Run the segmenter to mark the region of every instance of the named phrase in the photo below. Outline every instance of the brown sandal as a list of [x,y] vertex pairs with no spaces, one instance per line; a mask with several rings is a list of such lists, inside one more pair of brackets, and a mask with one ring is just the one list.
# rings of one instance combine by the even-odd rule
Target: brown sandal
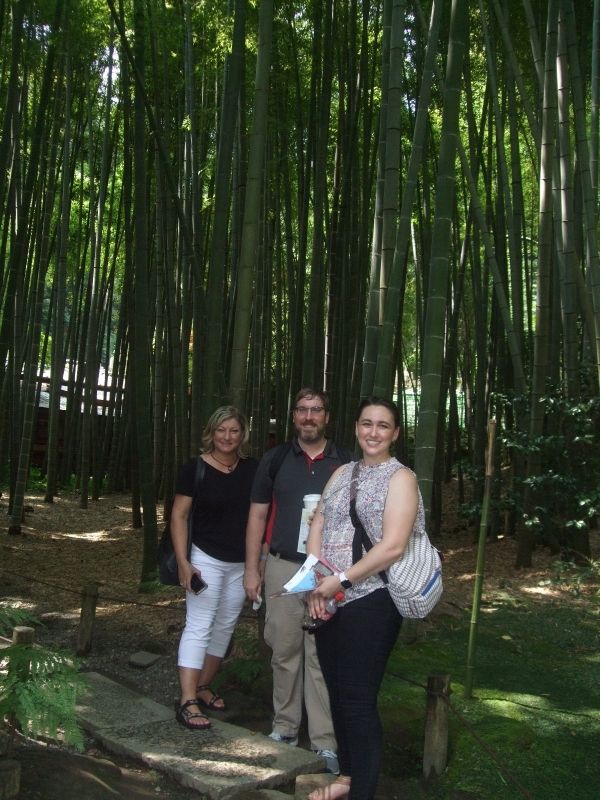
[[[203,713],[190,711],[189,706],[198,706],[197,699],[190,699],[182,704],[178,709],[176,713],[176,719],[179,724],[190,730],[208,730],[211,726],[211,722]],[[204,719],[205,722],[197,724],[193,723],[192,721],[200,718]]]
[[[199,706],[209,710],[218,711],[225,711],[226,707],[222,697],[216,693],[214,691],[209,685],[202,685],[197,687],[197,699]],[[211,698],[207,701],[203,700],[199,695],[199,692],[207,691],[211,693]],[[214,705],[219,701],[223,702],[222,706]]]

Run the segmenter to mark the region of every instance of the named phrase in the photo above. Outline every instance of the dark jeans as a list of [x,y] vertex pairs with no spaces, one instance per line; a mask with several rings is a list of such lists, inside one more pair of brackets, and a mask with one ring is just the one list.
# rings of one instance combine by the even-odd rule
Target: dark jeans
[[381,762],[383,746],[382,728],[377,708],[377,697],[388,657],[397,639],[402,620],[387,590],[383,588],[339,608],[330,620],[315,632],[318,657],[329,693],[333,724],[338,744],[338,755],[341,774],[352,777],[352,782],[349,797],[353,800],[372,800],[375,794]]

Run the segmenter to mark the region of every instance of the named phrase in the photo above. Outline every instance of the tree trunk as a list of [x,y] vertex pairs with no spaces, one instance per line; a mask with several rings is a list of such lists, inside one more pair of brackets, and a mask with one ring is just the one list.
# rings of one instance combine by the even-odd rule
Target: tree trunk
[[[157,527],[151,435],[151,405],[150,382],[151,363],[150,358],[148,315],[150,304],[148,281],[146,166],[145,110],[143,97],[137,86],[134,96],[133,138],[134,180],[134,249],[135,259],[133,325],[133,373],[135,397],[135,422],[137,463],[133,465],[139,476],[140,494],[143,513],[144,541],[141,571],[141,588],[156,577],[156,559]],[[145,45],[145,21],[142,0],[134,0],[135,60],[140,73],[144,75]]]
[[438,419],[440,403],[441,375],[444,356],[444,329],[446,321],[449,255],[451,247],[451,224],[455,194],[455,172],[456,142],[459,132],[460,89],[463,59],[467,43],[467,4],[462,0],[453,0],[452,5],[446,79],[445,83],[442,128],[436,195],[436,204],[426,310],[421,394],[417,430],[417,439],[415,455],[415,470],[418,476],[427,519],[430,515],[437,447]]
[[273,6],[272,0],[261,0],[259,11],[259,42],[256,69],[256,85],[254,111],[250,146],[239,269],[229,385],[229,394],[233,404],[242,409],[244,404],[248,359],[248,344],[251,324],[252,298],[259,232],[260,202],[266,139],[267,107],[272,40]]

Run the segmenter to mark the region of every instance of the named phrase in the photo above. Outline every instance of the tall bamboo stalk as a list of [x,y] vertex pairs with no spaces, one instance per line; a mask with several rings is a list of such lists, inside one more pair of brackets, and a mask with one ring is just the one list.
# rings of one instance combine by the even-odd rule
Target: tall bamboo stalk
[[469,635],[467,659],[467,669],[464,694],[466,698],[470,698],[472,693],[475,665],[475,654],[480,608],[484,577],[486,540],[488,531],[488,524],[493,474],[496,421],[491,419],[488,424],[488,434],[484,492],[480,523],[472,607]]

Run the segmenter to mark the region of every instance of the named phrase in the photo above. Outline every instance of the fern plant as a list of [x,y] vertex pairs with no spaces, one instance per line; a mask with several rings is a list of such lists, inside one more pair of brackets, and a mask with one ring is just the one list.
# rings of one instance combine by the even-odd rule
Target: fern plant
[[[20,644],[11,644],[0,652],[0,720],[7,718],[17,725],[27,735],[34,737],[45,736],[57,739],[60,733],[64,742],[79,749],[83,749],[83,737],[77,722],[75,710],[76,695],[83,687],[83,680],[78,671],[77,664],[70,654],[45,647]],[[29,613],[12,608],[0,607],[0,632],[8,633],[13,625],[38,623]]]

